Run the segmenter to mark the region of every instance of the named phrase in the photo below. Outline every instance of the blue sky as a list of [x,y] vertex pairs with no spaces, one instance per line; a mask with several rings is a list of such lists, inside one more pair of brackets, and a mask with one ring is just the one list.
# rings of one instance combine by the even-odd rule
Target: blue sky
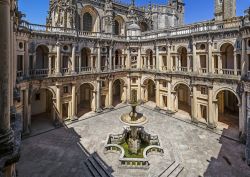
[[[214,0],[184,0],[185,4],[186,4],[185,11],[186,11],[185,16],[185,22],[186,24],[211,19],[213,18],[214,8]],[[19,9],[26,14],[26,19],[32,23],[39,24],[45,24],[46,20],[47,12],[48,10],[49,0],[19,0]],[[236,0],[237,2],[237,15],[239,16],[243,15],[244,10],[248,8],[250,5],[250,0]],[[136,0],[136,4],[139,5],[143,5],[147,4],[150,0]],[[151,0],[154,4],[158,3],[160,4],[164,4],[168,1],[166,0]],[[120,0],[129,4],[130,0],[129,0]]]

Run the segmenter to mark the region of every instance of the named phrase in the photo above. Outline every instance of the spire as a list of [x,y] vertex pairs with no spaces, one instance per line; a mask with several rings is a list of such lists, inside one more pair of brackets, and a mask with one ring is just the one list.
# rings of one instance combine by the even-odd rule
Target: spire
[[131,0],[131,4],[134,8],[135,6],[135,0]]

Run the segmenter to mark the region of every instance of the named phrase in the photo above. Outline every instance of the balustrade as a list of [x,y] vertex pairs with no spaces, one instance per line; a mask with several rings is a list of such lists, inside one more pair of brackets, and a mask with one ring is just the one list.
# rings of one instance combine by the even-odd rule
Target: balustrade
[[234,75],[234,69],[222,69],[222,74],[225,75]]
[[31,72],[30,73],[29,72],[30,76],[43,77],[48,76],[49,69],[34,69],[29,71]]

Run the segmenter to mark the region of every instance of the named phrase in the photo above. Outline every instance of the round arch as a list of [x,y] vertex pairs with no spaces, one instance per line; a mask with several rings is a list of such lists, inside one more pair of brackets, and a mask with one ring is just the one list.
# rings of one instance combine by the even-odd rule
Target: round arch
[[114,19],[115,24],[114,27],[114,34],[117,35],[124,35],[125,33],[125,21],[123,17],[119,15],[116,15]]
[[151,101],[155,103],[156,103],[156,85],[154,79],[149,78],[145,78],[142,83],[143,83],[144,87],[145,85],[143,93],[144,101],[149,102],[147,101]]
[[76,93],[77,93],[82,85],[87,84],[91,85],[94,91],[96,90],[95,84],[91,82],[81,82],[76,88]]
[[233,45],[231,46],[235,47],[235,43],[231,41],[227,40],[222,42],[218,45],[218,50],[219,48],[220,52],[224,44],[225,45]]
[[239,104],[241,104],[241,100],[240,97],[234,89],[227,87],[222,87],[218,89],[214,92],[213,100],[217,100],[217,96],[219,93],[219,92],[223,91],[227,91],[231,92],[235,95],[237,99]]
[[33,66],[34,68],[39,69],[47,69],[49,65],[48,60],[49,52],[49,48],[45,45],[41,44],[37,46],[36,49],[36,63],[35,65],[37,66]]
[[181,84],[182,84],[188,87],[191,92],[191,89],[189,83],[188,83],[184,81],[179,81],[175,83],[172,87],[173,92],[175,89],[176,91],[176,87]]

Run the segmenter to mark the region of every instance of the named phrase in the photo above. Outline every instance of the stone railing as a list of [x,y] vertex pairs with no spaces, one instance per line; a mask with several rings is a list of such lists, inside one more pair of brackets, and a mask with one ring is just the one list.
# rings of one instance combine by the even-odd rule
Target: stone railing
[[81,67],[81,68],[80,72],[83,73],[88,73],[92,72],[92,67]]
[[69,68],[62,68],[62,73],[65,75],[69,75],[71,71],[71,69]]
[[222,69],[222,74],[225,75],[234,75],[234,69]]
[[205,74],[207,73],[207,68],[200,68],[200,73]]
[[155,31],[151,31],[143,32],[141,36],[133,36],[115,35],[108,33],[95,32],[79,31],[74,29],[58,27],[52,27],[43,25],[31,24],[23,20],[19,26],[20,31],[22,29],[40,33],[41,33],[64,34],[72,36],[86,37],[95,38],[113,39],[117,40],[132,41],[149,40],[174,36],[190,35],[194,33],[201,33],[205,32],[206,33],[210,31],[227,30],[240,28],[242,26],[242,22],[240,18],[237,18],[237,19],[229,21],[216,22],[214,21],[209,21],[176,27],[174,27],[162,30]]
[[33,76],[40,77],[44,77],[48,76],[49,72],[49,69],[33,69],[31,70],[30,70],[29,74],[31,75],[29,76],[35,77]]

